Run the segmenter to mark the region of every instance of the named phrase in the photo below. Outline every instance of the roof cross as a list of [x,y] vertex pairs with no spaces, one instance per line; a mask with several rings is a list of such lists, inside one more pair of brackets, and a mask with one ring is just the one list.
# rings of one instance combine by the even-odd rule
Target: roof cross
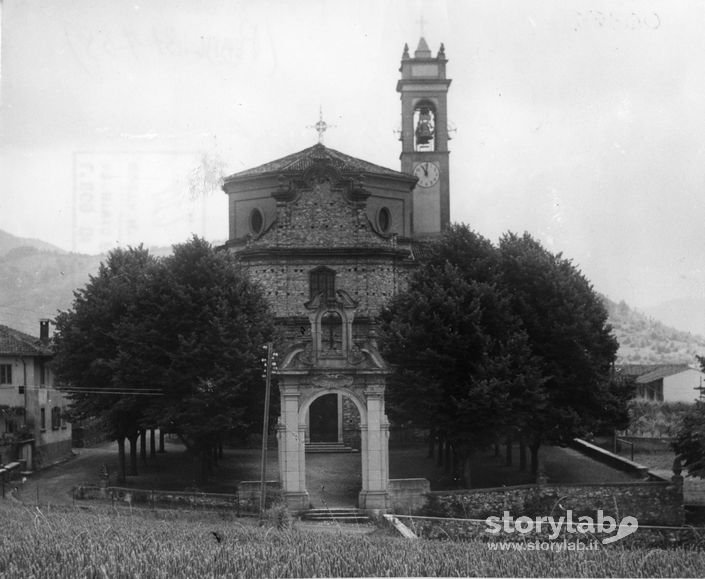
[[327,123],[323,120],[322,109],[322,105],[319,109],[319,118],[318,122],[313,125],[306,126],[309,128],[314,128],[318,133],[318,143],[323,145],[324,134],[329,128],[333,128],[336,126]]

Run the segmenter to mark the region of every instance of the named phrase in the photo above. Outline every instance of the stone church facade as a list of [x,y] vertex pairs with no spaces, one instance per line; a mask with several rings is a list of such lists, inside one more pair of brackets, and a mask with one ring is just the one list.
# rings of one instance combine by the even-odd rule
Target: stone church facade
[[[376,320],[382,307],[405,286],[410,273],[416,265],[414,217],[419,206],[423,208],[422,234],[437,234],[447,222],[447,149],[447,131],[438,124],[445,116],[445,84],[428,75],[445,76],[445,56],[442,49],[434,59],[422,39],[413,59],[405,48],[398,90],[402,93],[402,114],[410,117],[425,134],[402,141],[402,172],[375,165],[318,144],[297,153],[227,177],[223,187],[229,198],[229,240],[225,247],[235,252],[264,290],[274,312],[280,332],[278,377],[282,410],[277,426],[280,478],[287,505],[296,511],[308,508],[310,501],[306,486],[306,444],[312,438],[311,407],[319,398],[337,394],[337,439],[341,437],[351,412],[343,412],[343,402],[359,416],[359,449],[361,454],[362,486],[357,505],[365,510],[389,508],[388,427],[384,401],[385,381],[390,369],[377,349]],[[414,77],[414,62],[421,66]]]

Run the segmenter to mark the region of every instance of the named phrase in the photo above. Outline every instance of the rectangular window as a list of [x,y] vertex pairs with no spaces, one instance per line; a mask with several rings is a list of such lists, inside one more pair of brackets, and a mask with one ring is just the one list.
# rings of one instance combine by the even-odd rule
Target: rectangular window
[[53,407],[52,410],[51,422],[52,424],[52,430],[59,430],[61,423],[61,409],[58,407]]
[[8,364],[0,364],[0,384],[12,384],[12,365]]
[[40,411],[40,427],[41,431],[45,431],[46,429],[46,413],[45,408],[41,408]]
[[335,278],[336,274],[334,270],[324,267],[320,267],[310,271],[310,299],[314,299],[319,294],[324,301],[335,300]]

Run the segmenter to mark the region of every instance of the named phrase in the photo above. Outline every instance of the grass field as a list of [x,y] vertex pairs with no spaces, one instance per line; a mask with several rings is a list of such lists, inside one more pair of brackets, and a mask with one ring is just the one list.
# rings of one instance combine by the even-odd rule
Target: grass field
[[491,551],[483,542],[412,541],[388,535],[384,530],[368,535],[317,532],[259,526],[252,520],[239,520],[216,514],[198,517],[192,513],[155,513],[139,511],[81,511],[73,509],[39,509],[0,502],[0,577],[72,578],[87,577],[276,577],[411,576],[594,577],[617,576],[642,577],[701,577],[705,564],[705,552],[690,550],[631,550],[615,547],[594,551],[549,553],[532,551],[516,552]]

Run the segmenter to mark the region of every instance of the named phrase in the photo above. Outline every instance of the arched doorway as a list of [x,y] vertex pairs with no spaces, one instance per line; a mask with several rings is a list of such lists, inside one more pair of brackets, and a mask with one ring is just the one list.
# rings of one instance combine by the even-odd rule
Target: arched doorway
[[310,506],[314,508],[351,507],[357,506],[362,486],[362,464],[360,448],[360,413],[351,397],[342,393],[322,393],[313,399],[308,406],[308,441],[305,456],[305,483],[309,496]]
[[308,441],[313,443],[320,442],[341,442],[341,414],[339,406],[341,395],[331,394],[325,394],[312,402],[309,409],[309,413],[307,421],[309,427],[308,432]]

